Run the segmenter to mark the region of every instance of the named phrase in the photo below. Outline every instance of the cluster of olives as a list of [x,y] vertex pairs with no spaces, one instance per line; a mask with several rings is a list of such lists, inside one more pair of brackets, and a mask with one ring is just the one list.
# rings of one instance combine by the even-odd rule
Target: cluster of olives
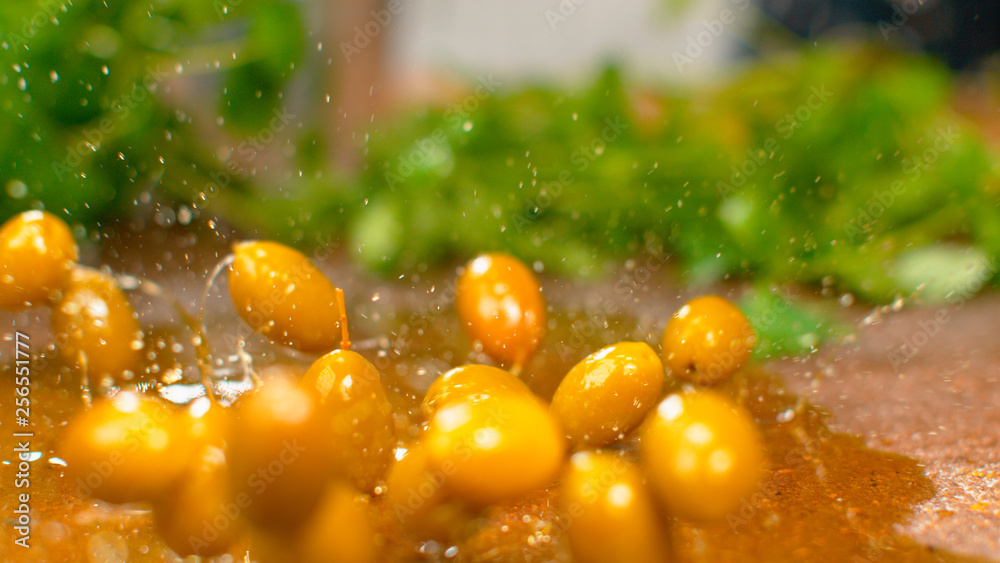
[[[500,254],[481,255],[464,266],[456,285],[456,311],[469,337],[500,366],[462,365],[436,378],[423,398],[419,439],[402,444],[396,437],[393,413],[377,368],[350,347],[343,293],[302,253],[272,241],[236,243],[228,287],[236,310],[249,326],[278,344],[321,355],[306,371],[279,365],[263,370],[257,385],[227,408],[217,402],[206,381],[206,395],[182,408],[129,388],[96,401],[68,423],[58,445],[68,476],[96,498],[115,503],[149,502],[162,538],[177,554],[209,556],[225,552],[250,533],[263,557],[276,560],[365,562],[379,560],[383,542],[371,507],[380,502],[409,537],[457,542],[480,509],[556,485],[574,555],[581,561],[662,561],[665,555],[662,528],[663,515],[699,520],[721,518],[758,484],[764,451],[757,428],[745,410],[715,392],[692,387],[664,397],[666,373],[680,381],[716,384],[745,364],[754,344],[754,332],[741,312],[722,297],[706,296],[689,301],[670,320],[663,335],[662,360],[648,343],[622,341],[587,356],[566,374],[548,405],[517,376],[545,338],[546,303],[535,275],[516,258]],[[76,265],[77,249],[68,227],[52,215],[29,211],[0,228],[0,298],[6,308],[51,303],[59,350],[78,370],[125,384],[139,368],[138,323],[127,298],[110,275]],[[630,436],[638,436],[638,456],[618,446]]]

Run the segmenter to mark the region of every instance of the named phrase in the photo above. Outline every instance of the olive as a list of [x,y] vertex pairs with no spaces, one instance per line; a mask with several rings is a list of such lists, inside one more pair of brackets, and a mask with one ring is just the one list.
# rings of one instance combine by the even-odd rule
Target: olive
[[324,433],[332,452],[332,467],[335,475],[345,477],[361,491],[371,493],[384,476],[392,460],[395,443],[394,420],[379,373],[371,363],[358,353],[341,349],[328,353],[313,363],[303,377],[302,385],[317,395],[326,426]]
[[109,502],[120,503],[154,500],[164,492],[181,474],[190,455],[190,446],[170,409],[162,400],[141,395],[131,391],[121,391],[112,397],[98,400],[91,407],[76,415],[67,425],[57,445],[58,454],[65,460],[67,475],[73,480],[81,496],[92,496]]
[[334,483],[325,491],[313,515],[306,523],[298,539],[298,556],[293,560],[304,563],[373,563],[379,560],[378,539],[366,500],[344,483]]
[[566,530],[575,561],[582,563],[657,563],[669,560],[656,512],[639,469],[619,455],[582,450],[572,456],[559,486],[558,495],[561,512],[567,520]]
[[0,309],[15,309],[53,302],[58,292],[65,287],[72,267],[78,258],[78,246],[68,226],[58,217],[43,211],[27,211],[8,219],[0,228]]
[[178,422],[177,426],[193,449],[193,454],[182,474],[161,498],[153,503],[153,516],[158,531],[169,547],[179,555],[215,556],[224,553],[239,539],[246,527],[242,512],[249,501],[247,494],[237,498],[230,483],[225,449],[231,413],[205,396],[193,401],[182,411],[176,415]]
[[684,304],[671,318],[664,332],[662,347],[665,365],[675,377],[703,384],[712,384],[722,381],[740,368],[748,360],[757,338],[752,327],[743,313],[729,301],[719,296],[709,295],[693,299]]
[[231,482],[236,496],[245,495],[249,498],[244,512],[250,521],[266,529],[293,530],[306,520],[318,501],[331,471],[331,456],[327,421],[323,415],[317,398],[292,378],[285,375],[275,375],[265,380],[261,386],[240,398],[235,407],[234,419],[228,436],[228,461]]
[[66,362],[86,372],[88,376],[98,378],[109,376],[119,383],[129,380],[142,368],[142,350],[141,331],[132,305],[114,278],[100,271],[84,267],[73,268],[62,299],[53,311],[51,322],[58,350]]
[[704,390],[670,395],[661,402],[647,420],[642,429],[641,448],[647,477],[651,486],[671,513],[680,517],[698,520],[719,519],[738,507],[740,499],[752,492],[761,478],[764,458],[762,440],[757,427],[748,413],[721,395]]
[[519,366],[523,365],[536,350],[544,336],[546,324],[546,304],[536,277],[524,264],[514,257],[504,254],[483,254],[470,261],[459,276],[456,286],[456,306],[460,321],[471,339],[481,344],[486,353],[499,362]]
[[458,400],[475,401],[486,399],[500,393],[512,393],[530,397],[534,394],[521,379],[507,371],[491,366],[470,364],[457,367],[439,376],[431,385],[422,401],[422,410],[426,418],[430,418],[437,409],[444,405]]
[[664,378],[663,365],[653,349],[645,343],[622,342],[604,348],[582,360],[571,369],[557,388],[552,400],[551,409],[560,420],[572,445],[606,446],[620,439],[636,428],[661,396]]
[[466,508],[448,492],[446,485],[447,473],[430,469],[426,447],[418,441],[408,445],[404,455],[393,464],[387,480],[384,498],[390,512],[403,529],[419,537],[448,541],[457,537],[463,523],[472,518]]
[[555,418],[541,401],[535,398],[512,394],[500,394],[488,400],[477,401],[459,400],[440,407],[430,420],[423,441],[427,448],[430,470],[447,475],[447,487],[461,498],[473,503],[484,505],[516,497],[546,486],[556,478],[564,460],[566,447],[563,431]]
[[167,495],[153,504],[153,515],[157,530],[168,546],[179,555],[184,557],[192,555],[211,556],[222,554],[232,546],[245,530],[245,521],[242,516],[243,507],[249,505],[249,495],[236,496],[230,483],[225,450],[214,445],[203,445],[198,451],[178,480],[170,488]]
[[236,309],[249,326],[277,343],[310,353],[322,353],[336,348],[340,339],[339,324],[342,312],[337,299],[335,288],[326,276],[318,270],[310,259],[298,251],[278,243],[262,241],[236,243],[233,248],[235,256],[229,279],[229,291]]

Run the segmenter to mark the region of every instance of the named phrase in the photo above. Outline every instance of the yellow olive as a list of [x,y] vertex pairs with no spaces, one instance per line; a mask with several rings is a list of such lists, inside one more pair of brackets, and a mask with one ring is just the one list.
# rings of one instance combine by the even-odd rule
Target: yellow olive
[[285,531],[297,529],[308,517],[317,503],[329,477],[332,457],[327,422],[315,396],[290,377],[277,375],[269,378],[261,386],[238,400],[227,443],[231,483],[238,499],[242,494],[250,498],[244,511],[248,519],[261,527]]
[[470,338],[480,343],[487,354],[499,362],[522,366],[535,351],[544,336],[546,325],[546,305],[538,281],[532,272],[516,258],[503,254],[482,254],[468,263],[459,277],[456,286],[456,305],[459,318]]
[[153,514],[158,532],[170,548],[179,555],[186,557],[190,555],[211,556],[222,554],[233,545],[245,529],[245,521],[241,512],[249,503],[250,497],[244,493],[240,498],[234,492],[229,477],[225,451],[215,445],[203,445],[198,451],[178,480],[171,486],[166,496],[153,504]]
[[352,351],[336,350],[325,355],[312,364],[301,381],[305,388],[317,394],[326,425],[325,435],[333,455],[332,466],[335,475],[345,477],[363,492],[370,493],[384,476],[392,460],[395,443],[394,423],[391,409],[377,369],[361,355]]
[[748,360],[757,338],[752,327],[743,313],[734,305],[722,297],[710,295],[691,299],[679,309],[669,321],[663,336],[663,352],[665,365],[675,377],[703,384],[712,384],[723,380],[740,368]]
[[509,372],[492,366],[470,364],[457,367],[439,376],[431,385],[422,401],[422,410],[426,418],[432,416],[435,411],[444,405],[458,400],[475,401],[487,399],[501,393],[511,393],[531,397],[533,393],[522,380]]
[[426,447],[431,471],[446,474],[448,488],[467,501],[479,504],[487,504],[516,497],[546,486],[554,480],[563,464],[566,447],[563,432],[557,421],[542,402],[535,398],[511,394],[502,394],[483,401],[456,401],[440,407],[431,418],[423,440]]
[[408,446],[405,455],[392,466],[387,481],[387,490],[384,497],[391,513],[403,528],[418,537],[447,541],[457,537],[463,523],[471,518],[464,506],[451,496],[446,487],[447,474],[439,470],[435,471],[430,468],[426,447],[417,441]]
[[88,375],[94,378],[109,376],[119,383],[129,380],[142,368],[142,350],[141,331],[132,305],[114,278],[102,272],[80,266],[72,271],[62,299],[54,309],[51,322],[59,352],[66,362],[80,369],[86,367]]
[[58,217],[43,211],[27,211],[8,219],[0,228],[0,309],[17,309],[28,306],[50,303],[65,286],[73,265],[78,260],[78,248],[75,240],[67,225]]
[[740,499],[752,493],[762,475],[764,457],[761,435],[750,415],[726,398],[711,392],[700,391],[670,395],[659,404],[643,426],[641,444],[647,477],[651,486],[671,513],[680,517],[698,520],[719,519],[738,507]]
[[298,551],[300,555],[294,561],[305,563],[373,563],[379,560],[380,551],[377,544],[378,540],[367,502],[347,485],[338,483],[330,486],[323,495],[313,516],[307,521],[299,539]]
[[581,451],[572,456],[559,487],[558,496],[562,513],[567,520],[567,533],[575,560],[581,563],[660,563],[669,559],[663,539],[664,530],[660,529],[656,513],[643,481],[642,474],[634,465],[616,454]]
[[110,502],[119,503],[155,500],[180,476],[190,455],[190,447],[170,410],[163,401],[128,391],[121,391],[113,397],[96,401],[93,405],[70,420],[58,443],[57,450],[66,463],[66,471],[81,496],[91,496]]
[[603,348],[576,364],[563,379],[553,396],[551,408],[561,422],[572,445],[606,446],[620,439],[639,426],[648,411],[656,404],[662,393],[664,376],[663,365],[653,349],[645,343],[623,342]]
[[235,308],[250,327],[276,342],[305,352],[320,353],[330,351],[339,345],[341,335],[339,325],[342,312],[337,300],[334,286],[325,275],[316,268],[312,261],[299,252],[277,242],[240,242],[234,245],[235,258],[229,278],[229,289]]

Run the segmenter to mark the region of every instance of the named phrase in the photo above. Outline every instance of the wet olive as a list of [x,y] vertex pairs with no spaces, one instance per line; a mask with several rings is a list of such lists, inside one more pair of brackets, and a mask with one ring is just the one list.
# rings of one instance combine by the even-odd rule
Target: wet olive
[[535,398],[511,394],[501,394],[487,400],[452,402],[439,408],[430,420],[423,440],[428,452],[429,466],[434,473],[439,471],[448,476],[446,483],[447,488],[471,503],[486,504],[513,498],[548,485],[557,475],[564,460],[566,447],[563,431],[555,418],[541,401]]
[[8,219],[0,228],[0,309],[14,309],[53,302],[66,284],[73,265],[78,260],[78,248],[75,240],[67,225],[58,217],[43,211],[27,211]]
[[233,545],[245,529],[245,521],[242,516],[243,505],[249,504],[249,497],[245,495],[238,498],[230,483],[225,450],[213,445],[201,446],[179,478],[168,490],[166,495],[153,504],[153,515],[157,530],[169,547],[180,556],[212,556],[222,554]]
[[93,405],[70,420],[57,445],[57,452],[65,460],[67,474],[74,483],[79,494],[117,503],[153,500],[160,496],[181,474],[190,455],[190,447],[170,410],[162,400],[123,390],[111,398],[98,400]]
[[684,304],[671,318],[664,332],[662,346],[665,365],[675,377],[703,384],[711,384],[723,380],[739,369],[748,360],[757,338],[752,327],[743,313],[734,305],[722,297],[709,295],[693,299]]
[[341,335],[339,325],[342,312],[337,300],[335,288],[326,276],[316,268],[312,261],[300,252],[278,243],[262,241],[237,243],[233,246],[235,257],[229,277],[229,289],[235,308],[250,327],[278,343],[311,353],[322,353],[337,348]]
[[237,402],[227,442],[231,483],[238,498],[243,495],[249,498],[245,510],[246,518],[265,529],[294,530],[305,520],[316,505],[330,475],[331,457],[328,425],[316,396],[301,386],[298,381],[282,374],[267,378],[262,385]]
[[507,371],[491,366],[470,364],[457,367],[441,375],[431,385],[422,401],[422,410],[426,418],[430,418],[437,409],[444,405],[458,400],[475,401],[482,400],[503,393],[511,393],[531,397],[533,393],[521,379]]
[[142,367],[142,348],[141,331],[132,305],[114,278],[100,271],[78,266],[72,271],[62,299],[54,309],[51,322],[59,352],[66,362],[81,370],[85,368],[89,376],[95,378],[110,376],[118,383],[130,380]]
[[532,272],[516,258],[503,254],[483,254],[468,263],[459,277],[456,286],[456,306],[460,320],[471,339],[480,343],[487,354],[500,362],[516,366],[523,365],[536,350],[544,336],[546,324],[546,305],[538,281]]
[[576,364],[563,379],[553,396],[551,408],[561,422],[572,445],[605,446],[617,441],[636,428],[662,395],[664,376],[663,365],[653,349],[645,343],[623,342],[603,348]]
[[392,460],[395,443],[394,423],[391,409],[377,369],[360,354],[347,350],[336,350],[325,355],[313,363],[303,377],[302,383],[305,388],[316,393],[326,425],[325,435],[333,455],[332,466],[335,475],[346,477],[361,491],[371,493],[386,472]]
[[566,529],[575,561],[582,563],[658,563],[669,560],[663,539],[664,533],[638,467],[616,454],[581,451],[572,456],[559,487],[558,496],[561,512],[566,519]]
[[177,427],[193,449],[193,454],[179,478],[173,483],[165,495],[153,503],[153,516],[157,530],[168,546],[179,555],[215,556],[226,552],[240,539],[246,529],[246,521],[242,512],[249,502],[249,495],[237,496],[230,481],[226,453],[226,442],[232,419],[229,411],[205,396],[193,401],[177,415]]
[[752,418],[742,409],[721,395],[704,391],[670,395],[661,402],[647,420],[642,429],[641,447],[647,477],[652,488],[673,515],[698,520],[720,519],[738,506],[741,498],[753,492],[761,477],[764,457],[761,435]]
[[299,539],[297,562],[308,563],[373,563],[379,560],[379,547],[374,524],[366,500],[347,485],[340,483],[333,483],[323,495],[312,517],[306,522]]
[[405,454],[393,464],[387,480],[384,498],[390,512],[403,529],[421,538],[431,538],[447,542],[458,536],[462,524],[471,518],[465,506],[452,496],[446,487],[447,476],[444,472],[431,470],[426,447],[418,441],[408,445]]

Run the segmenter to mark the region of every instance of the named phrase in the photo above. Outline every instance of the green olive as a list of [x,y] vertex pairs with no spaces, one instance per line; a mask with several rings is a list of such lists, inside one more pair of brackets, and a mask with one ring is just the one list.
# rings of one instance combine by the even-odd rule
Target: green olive
[[128,391],[121,391],[113,397],[96,401],[91,407],[72,418],[66,427],[57,445],[57,451],[66,463],[66,472],[80,494],[116,503],[134,502],[155,500],[164,493],[181,474],[190,455],[190,446],[171,411],[163,401]]
[[0,228],[0,308],[12,310],[30,306],[52,303],[68,281],[70,272],[78,257],[77,244],[68,226],[58,217],[43,211],[27,211],[8,219]]
[[425,417],[429,419],[438,408],[456,400],[474,401],[483,400],[501,393],[511,393],[531,397],[533,393],[522,380],[509,372],[492,366],[470,364],[457,367],[439,376],[431,385],[422,401],[422,410]]
[[722,297],[710,295],[691,299],[677,311],[668,323],[663,336],[663,352],[665,365],[675,377],[703,384],[714,384],[727,378],[741,367],[749,357],[757,338],[752,327],[743,313],[734,305]]
[[94,378],[111,377],[119,384],[131,380],[142,368],[142,348],[141,331],[132,305],[114,278],[100,271],[78,266],[72,271],[62,299],[54,309],[51,320],[58,350],[65,361],[81,370],[85,368],[88,375]]
[[562,514],[567,518],[567,533],[575,560],[581,563],[657,563],[669,560],[663,538],[664,534],[639,469],[617,454],[581,451],[572,456],[559,487],[558,497]]
[[515,366],[523,365],[534,353],[544,336],[546,325],[546,304],[536,277],[524,264],[514,257],[503,254],[482,254],[468,263],[459,277],[456,286],[456,306],[459,317],[470,338],[481,344],[486,353],[497,361]]
[[548,485],[555,479],[563,464],[566,447],[563,432],[557,421],[542,402],[535,398],[512,394],[500,394],[488,400],[478,401],[459,400],[445,405],[438,409],[430,420],[423,441],[427,449],[430,470],[447,475],[447,488],[471,503],[486,505],[514,498]]
[[260,527],[286,531],[297,529],[309,516],[316,505],[330,475],[332,455],[328,431],[328,424],[315,395],[301,386],[298,381],[286,376],[278,375],[266,379],[262,385],[239,400],[235,406],[235,416],[228,438],[228,458],[231,482],[237,498],[243,495],[249,498],[245,511],[247,518]]
[[641,446],[648,481],[672,515],[697,520],[719,519],[738,507],[740,499],[752,493],[762,476],[764,457],[762,441],[758,428],[748,413],[721,395],[705,391],[669,395],[659,404],[643,426]]
[[229,277],[229,289],[235,308],[250,327],[276,342],[305,352],[322,353],[332,350],[338,346],[341,336],[339,325],[342,311],[337,299],[335,288],[326,276],[316,268],[312,261],[300,252],[278,243],[262,241],[238,243],[234,245],[235,257]]
[[302,379],[303,386],[317,394],[327,426],[325,434],[330,444],[333,457],[332,465],[335,475],[345,477],[361,491],[371,493],[380,480],[384,478],[393,457],[395,442],[394,422],[391,409],[377,369],[360,354],[347,350],[336,350],[325,355],[312,364]]
[[645,343],[623,342],[603,348],[576,364],[563,379],[553,396],[551,408],[561,422],[572,445],[606,446],[622,438],[636,428],[659,399],[663,389],[664,374],[663,365],[653,349]]

